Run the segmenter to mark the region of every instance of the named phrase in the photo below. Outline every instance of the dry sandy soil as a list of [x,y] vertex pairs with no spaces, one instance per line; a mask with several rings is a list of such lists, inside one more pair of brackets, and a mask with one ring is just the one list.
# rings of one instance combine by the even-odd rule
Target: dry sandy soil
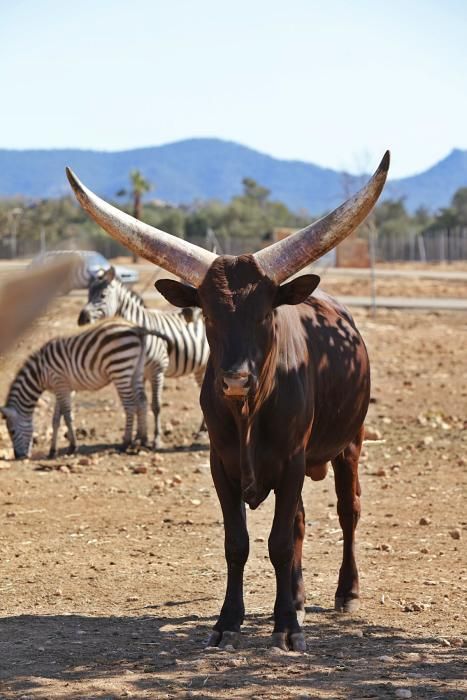
[[[221,604],[225,581],[221,512],[210,479],[207,443],[192,441],[200,417],[196,386],[191,378],[167,382],[163,412],[165,447],[161,453],[120,454],[116,450],[124,420],[113,389],[76,396],[76,423],[81,435],[79,455],[46,460],[51,420],[51,397],[43,396],[36,415],[37,444],[31,461],[11,462],[11,448],[3,424],[0,429],[0,698],[8,698],[378,698],[406,697],[455,700],[466,697],[465,671],[467,518],[465,507],[467,428],[467,334],[464,315],[381,311],[373,318],[361,310],[354,314],[368,344],[373,369],[373,392],[368,424],[381,433],[381,440],[366,443],[361,469],[363,512],[357,535],[362,594],[361,612],[351,617],[334,613],[332,607],[342,547],[331,473],[322,483],[305,483],[304,498],[308,524],[304,552],[308,612],[304,627],[308,646],[305,655],[268,648],[274,593],[273,570],[267,555],[267,539],[272,517],[273,495],[250,517],[251,553],[245,577],[247,615],[241,648],[234,651],[203,650]],[[2,363],[0,394],[4,396],[15,369],[32,349],[56,333],[73,331],[80,301],[63,298]]]

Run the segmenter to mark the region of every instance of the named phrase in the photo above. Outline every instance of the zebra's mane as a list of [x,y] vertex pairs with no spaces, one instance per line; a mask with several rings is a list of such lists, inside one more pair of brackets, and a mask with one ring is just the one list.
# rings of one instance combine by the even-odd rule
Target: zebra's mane
[[145,308],[147,308],[143,298],[140,294],[136,292],[132,289],[125,287],[120,280],[114,280],[120,287],[120,291],[126,296],[128,296],[136,301],[140,305]]

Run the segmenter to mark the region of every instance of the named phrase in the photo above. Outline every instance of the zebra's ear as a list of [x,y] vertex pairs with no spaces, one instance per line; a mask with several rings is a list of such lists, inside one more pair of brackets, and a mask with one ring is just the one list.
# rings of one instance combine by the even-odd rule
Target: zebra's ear
[[155,284],[156,289],[173,305],[179,307],[199,307],[200,303],[197,289],[189,285],[170,279],[158,279]]
[[104,280],[109,283],[113,281],[114,280],[116,276],[116,272],[114,267],[111,265],[108,269],[104,270],[101,279]]

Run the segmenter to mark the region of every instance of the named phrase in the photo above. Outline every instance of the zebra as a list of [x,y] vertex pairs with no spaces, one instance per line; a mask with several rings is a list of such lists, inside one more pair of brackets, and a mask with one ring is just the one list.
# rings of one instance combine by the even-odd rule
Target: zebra
[[[114,267],[107,270],[101,270],[90,284],[88,291],[88,302],[81,311],[78,318],[78,324],[83,325],[104,318],[119,316],[140,326],[158,331],[167,337],[168,342],[163,342],[162,338],[148,336],[146,340],[146,357],[145,378],[150,380],[152,387],[152,409],[155,421],[154,438],[154,448],[161,447],[161,425],[160,410],[164,377],[179,377],[193,373],[200,388],[202,383],[209,353],[203,316],[199,309],[187,309],[180,311],[163,311],[146,308],[142,297],[132,290],[127,289],[116,277]],[[199,431],[206,430],[203,418]]]
[[29,356],[18,372],[10,387],[5,407],[0,407],[0,412],[6,420],[16,459],[28,458],[31,453],[34,409],[41,394],[46,390],[55,394],[55,406],[52,423],[52,436],[49,457],[56,456],[57,435],[62,414],[68,430],[69,453],[76,451],[76,440],[73,426],[71,395],[76,390],[97,390],[113,382],[117,390],[126,415],[123,448],[127,448],[131,443],[135,413],[137,417],[137,440],[143,444],[147,443],[147,404],[144,387],[145,338],[150,331],[122,320],[112,320],[97,324],[78,334],[49,340],[38,350]]

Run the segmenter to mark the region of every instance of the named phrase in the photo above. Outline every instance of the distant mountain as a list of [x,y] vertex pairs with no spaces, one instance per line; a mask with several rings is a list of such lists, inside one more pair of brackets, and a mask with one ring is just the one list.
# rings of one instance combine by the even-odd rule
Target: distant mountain
[[[293,210],[305,209],[314,214],[319,214],[339,204],[347,195],[361,184],[362,178],[303,162],[279,160],[232,142],[202,138],[181,141],[165,145],[118,152],[102,152],[73,149],[55,150],[0,150],[0,197],[19,195],[35,198],[59,197],[70,192],[63,169],[67,164],[96,192],[107,198],[114,198],[117,191],[128,186],[128,174],[131,169],[138,169],[157,186],[153,196],[175,204],[211,199],[226,201],[242,191],[241,181],[243,177],[251,177],[270,189],[273,198],[284,202]],[[385,191],[385,197],[405,197],[407,206],[412,211],[422,204],[432,210],[447,205],[455,191],[462,186],[467,186],[467,151],[454,150],[450,155],[423,173],[398,180],[390,180]]]

